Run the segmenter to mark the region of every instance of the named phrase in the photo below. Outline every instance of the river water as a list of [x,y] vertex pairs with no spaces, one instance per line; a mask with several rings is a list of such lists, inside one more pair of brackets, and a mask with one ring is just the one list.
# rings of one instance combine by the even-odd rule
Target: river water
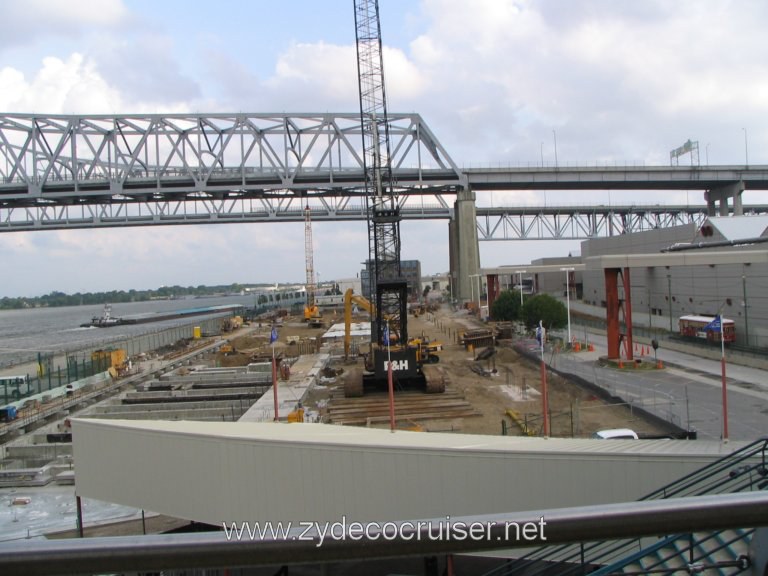
[[[38,353],[59,353],[101,346],[115,341],[180,325],[193,323],[207,316],[198,316],[150,323],[116,326],[106,328],[80,327],[83,323],[90,322],[94,316],[100,317],[104,309],[103,305],[11,310],[0,311],[0,370],[19,363],[36,360]],[[169,312],[188,309],[229,304],[254,307],[254,297],[250,295],[173,300],[166,300],[113,304],[112,317],[131,316]]]

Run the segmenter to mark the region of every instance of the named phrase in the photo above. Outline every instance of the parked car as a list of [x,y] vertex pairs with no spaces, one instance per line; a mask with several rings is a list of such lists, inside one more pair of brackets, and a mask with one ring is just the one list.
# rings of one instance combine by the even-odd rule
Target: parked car
[[638,435],[633,430],[624,428],[626,429],[608,429],[595,432],[592,436],[593,439],[638,439]]

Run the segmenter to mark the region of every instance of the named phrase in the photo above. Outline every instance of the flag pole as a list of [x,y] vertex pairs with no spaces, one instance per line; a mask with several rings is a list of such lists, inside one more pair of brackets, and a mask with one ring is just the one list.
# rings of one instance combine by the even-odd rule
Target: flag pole
[[277,339],[276,330],[273,326],[270,337],[272,352],[272,382],[273,392],[274,414],[274,421],[277,422],[279,421],[278,407],[277,376],[275,353],[275,343]]
[[542,400],[543,432],[545,438],[549,437],[548,399],[547,380],[544,345],[546,337],[546,331],[543,325],[543,321],[540,320],[539,327],[540,327],[541,345],[541,361],[540,365],[541,373]]
[[723,421],[723,441],[728,442],[728,422],[727,399],[726,376],[726,368],[724,342],[724,324],[722,316],[720,316],[720,328],[721,350],[721,365],[722,387],[722,399]]

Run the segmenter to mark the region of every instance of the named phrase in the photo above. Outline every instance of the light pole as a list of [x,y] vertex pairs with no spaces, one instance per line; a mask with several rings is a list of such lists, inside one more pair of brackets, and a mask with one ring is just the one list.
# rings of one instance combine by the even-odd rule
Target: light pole
[[539,341],[541,358],[540,361],[541,383],[542,409],[543,432],[545,438],[549,437],[548,396],[546,371],[546,367],[544,353],[544,349],[546,338],[546,331],[543,325],[543,321],[539,320],[539,325],[536,331],[536,336]]
[[746,128],[742,128],[744,132],[745,150],[745,160],[746,166],[749,166],[748,153],[748,141],[747,132]]
[[748,312],[747,298],[746,283],[746,275],[742,275],[743,302],[744,311],[745,329],[745,341],[747,348],[749,345],[749,335]]
[[570,267],[564,267],[559,269],[566,272],[566,284],[567,306],[568,332],[568,345],[571,346],[571,328],[570,305],[570,293],[569,289],[570,279],[570,273],[576,268]]
[[559,167],[558,166],[557,147],[557,141],[556,132],[553,128],[554,151],[555,159],[555,168]]
[[724,442],[728,442],[728,420],[727,399],[726,376],[726,367],[724,347],[725,336],[724,331],[724,320],[722,315],[722,311],[726,303],[723,302],[716,317],[707,327],[707,328],[720,333],[721,347],[721,368],[722,390],[722,405],[723,419],[722,438]]
[[478,282],[478,314],[481,318],[482,317],[480,312],[481,304],[482,279],[482,275],[481,274],[477,274]]
[[469,276],[472,289],[472,294],[474,294],[474,284],[472,280],[474,278],[478,278],[478,286],[477,305],[477,309],[478,315],[480,315],[481,287],[480,279],[482,275],[480,274],[474,274]]
[[522,274],[527,272],[527,270],[518,270],[519,278],[520,301],[521,307],[522,309],[523,303],[523,291]]
[[672,305],[671,282],[671,275],[667,273],[668,289],[668,293],[669,315],[670,328],[669,330],[671,334],[673,331],[673,326]]

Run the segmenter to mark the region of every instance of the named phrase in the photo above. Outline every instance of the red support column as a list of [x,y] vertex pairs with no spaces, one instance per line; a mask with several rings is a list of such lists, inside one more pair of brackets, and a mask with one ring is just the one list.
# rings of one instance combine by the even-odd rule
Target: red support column
[[633,360],[633,346],[632,323],[631,292],[630,267],[623,268],[622,276],[624,296],[622,304],[625,327],[625,332],[623,336],[626,352],[626,358],[631,361]]
[[604,268],[606,299],[606,317],[607,337],[608,359],[616,359],[620,358],[620,341],[621,337],[619,327],[619,308],[618,285],[618,274],[620,269],[614,268]]

